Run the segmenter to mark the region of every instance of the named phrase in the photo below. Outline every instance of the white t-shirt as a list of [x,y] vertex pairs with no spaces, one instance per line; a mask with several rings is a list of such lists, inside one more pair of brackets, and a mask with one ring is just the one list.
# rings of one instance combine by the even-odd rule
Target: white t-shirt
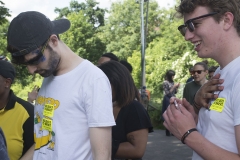
[[112,96],[111,87],[107,77],[101,70],[85,59],[84,61],[71,71],[65,74],[58,76],[52,76],[45,78],[42,85],[37,98],[35,108],[34,127],[35,145],[34,160],[92,160],[93,158],[90,144],[89,127],[106,127],[115,125],[112,107]]
[[[238,153],[237,145],[236,142],[234,126],[240,125],[240,64],[240,56],[238,58],[234,60],[221,70],[218,68],[215,72],[215,74],[220,73],[221,75],[220,79],[224,79],[224,83],[222,85],[224,86],[224,90],[220,92],[216,92],[220,98],[224,98],[226,101],[222,112],[218,112],[213,110],[208,111],[208,110],[202,107],[199,113],[199,117],[197,127],[198,131],[207,139],[214,144],[226,150],[234,153]],[[202,158],[195,152],[193,152],[192,160],[202,160]],[[212,103],[215,101],[211,101],[211,105]]]

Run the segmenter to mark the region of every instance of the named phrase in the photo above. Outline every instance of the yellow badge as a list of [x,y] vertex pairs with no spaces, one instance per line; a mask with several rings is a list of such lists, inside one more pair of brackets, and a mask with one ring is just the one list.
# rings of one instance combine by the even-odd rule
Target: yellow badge
[[50,131],[52,131],[52,120],[51,119],[43,118],[42,121],[42,129]]
[[43,115],[47,117],[53,117],[54,111],[54,106],[50,104],[46,104],[44,107]]
[[213,110],[218,112],[222,112],[225,104],[226,99],[224,98],[217,98],[212,104],[210,107],[210,110]]

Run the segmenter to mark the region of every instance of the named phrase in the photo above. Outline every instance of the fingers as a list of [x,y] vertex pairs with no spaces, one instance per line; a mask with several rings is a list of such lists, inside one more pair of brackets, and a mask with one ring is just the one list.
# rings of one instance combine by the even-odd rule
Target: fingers
[[39,88],[40,87],[36,85],[34,86],[32,91],[38,92]]

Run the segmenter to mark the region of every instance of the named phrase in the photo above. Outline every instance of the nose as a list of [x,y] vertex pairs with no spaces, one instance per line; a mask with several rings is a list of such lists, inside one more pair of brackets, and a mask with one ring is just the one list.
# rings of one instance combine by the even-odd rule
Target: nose
[[194,32],[195,31],[191,32],[187,29],[185,35],[185,39],[186,41],[190,41],[194,36]]
[[28,65],[27,68],[30,74],[34,74],[37,69],[37,67],[36,66],[32,66]]

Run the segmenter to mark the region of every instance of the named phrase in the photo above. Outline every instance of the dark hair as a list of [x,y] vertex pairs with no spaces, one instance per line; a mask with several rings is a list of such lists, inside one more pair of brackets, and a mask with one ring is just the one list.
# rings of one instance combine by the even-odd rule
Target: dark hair
[[218,12],[218,14],[213,15],[213,18],[217,21],[215,22],[220,22],[221,19],[226,12],[231,12],[234,16],[233,23],[238,33],[239,36],[240,34],[240,1],[238,0],[181,0],[180,5],[176,8],[177,12],[181,14],[181,16],[182,16],[187,13],[191,13],[195,10],[197,6],[205,6],[209,8],[211,10],[208,12]]
[[106,53],[101,56],[102,57],[107,57],[114,61],[119,61],[118,57],[114,54],[110,52],[108,53]]
[[131,64],[124,60],[121,60],[120,63],[126,67],[129,71],[131,74],[133,69]]
[[208,64],[207,66],[208,62],[206,59],[205,61],[199,62],[198,62],[193,66],[200,65],[204,68],[204,71],[208,70]]
[[103,63],[101,65],[97,66],[105,73],[109,80],[111,84],[116,95],[115,99],[119,106],[122,107],[126,106],[136,98],[139,100],[140,100],[139,93],[130,74],[130,73],[125,66],[124,67],[121,63],[114,61],[110,61]]
[[165,75],[165,80],[170,81],[168,82],[173,82],[173,76],[175,76],[175,71],[172,70],[168,70]]
[[210,68],[209,66],[208,73],[215,72],[215,70],[219,67],[217,66],[211,66]]

